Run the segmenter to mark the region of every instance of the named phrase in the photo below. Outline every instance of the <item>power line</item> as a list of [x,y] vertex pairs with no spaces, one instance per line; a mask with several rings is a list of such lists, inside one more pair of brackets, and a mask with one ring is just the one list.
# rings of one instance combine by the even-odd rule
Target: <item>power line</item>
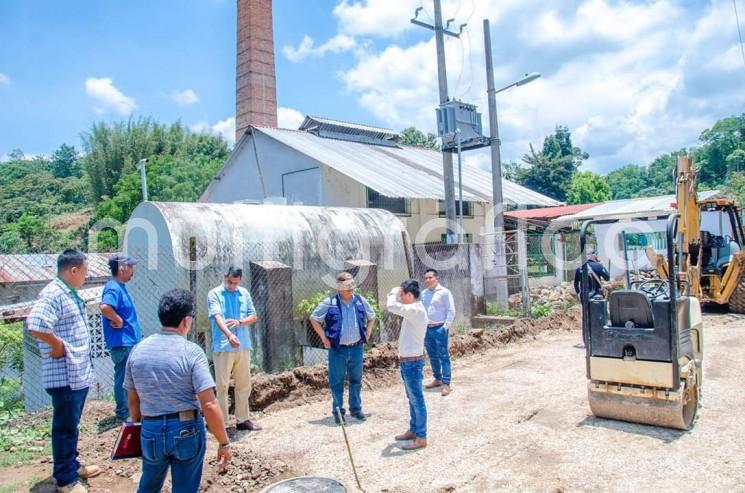
[[739,16],[738,14],[736,0],[733,0],[733,5],[735,13],[736,20],[741,51],[743,59],[744,65],[745,63],[745,47],[743,43],[743,39],[740,26]]

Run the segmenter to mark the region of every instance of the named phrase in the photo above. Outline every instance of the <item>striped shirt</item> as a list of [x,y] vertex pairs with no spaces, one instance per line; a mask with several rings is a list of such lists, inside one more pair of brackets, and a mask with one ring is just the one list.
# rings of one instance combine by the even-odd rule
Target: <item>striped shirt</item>
[[178,334],[166,333],[157,333],[148,337],[134,347],[127,361],[123,388],[137,392],[140,400],[140,409],[143,416],[159,416],[171,413],[199,409],[198,393],[216,386],[210,373],[208,361],[202,348]]
[[54,334],[62,340],[65,348],[65,357],[53,359],[50,355],[52,348],[47,344],[38,340],[38,344],[42,357],[42,381],[44,388],[57,388],[69,386],[73,391],[90,387],[95,381],[89,346],[89,333],[85,303],[74,290],[57,277],[42,290],[26,321],[26,329],[47,334]]

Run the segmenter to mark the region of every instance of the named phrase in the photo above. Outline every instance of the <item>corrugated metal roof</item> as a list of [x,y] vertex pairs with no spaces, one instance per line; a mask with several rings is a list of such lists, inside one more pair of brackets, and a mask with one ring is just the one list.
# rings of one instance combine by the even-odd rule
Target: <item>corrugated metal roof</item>
[[336,127],[342,127],[367,132],[383,134],[393,137],[397,137],[399,134],[395,131],[390,129],[368,125],[349,122],[327,118],[307,115],[298,130],[304,130],[310,127],[315,122]]
[[[444,199],[442,171],[442,158],[439,152],[424,148],[409,146],[390,147],[322,138],[307,132],[282,129],[259,127],[257,131],[290,147],[389,197],[416,199]],[[491,174],[475,166],[463,164],[463,200],[490,203],[492,197]],[[503,178],[503,195],[505,204],[520,206],[537,205],[542,206],[557,206],[561,203]],[[458,185],[456,168],[456,195]]]
[[[9,321],[18,321],[26,319],[36,301],[34,300],[8,305],[0,306],[0,320]],[[85,302],[87,306],[93,303],[100,303],[103,291],[103,286],[96,286],[89,288],[79,289],[78,293]]]
[[[29,283],[50,281],[57,275],[57,254],[27,254],[25,255],[0,255],[0,283]],[[111,253],[89,253],[85,255],[88,260],[88,279],[94,279],[105,278],[111,275],[108,265],[108,258]]]
[[[552,222],[564,224],[592,219],[625,219],[664,216],[668,215],[675,210],[673,206],[676,199],[675,194],[645,198],[627,199],[606,202],[577,213],[563,216],[556,219]],[[698,193],[698,200],[704,200],[720,196],[721,192],[713,190]]]

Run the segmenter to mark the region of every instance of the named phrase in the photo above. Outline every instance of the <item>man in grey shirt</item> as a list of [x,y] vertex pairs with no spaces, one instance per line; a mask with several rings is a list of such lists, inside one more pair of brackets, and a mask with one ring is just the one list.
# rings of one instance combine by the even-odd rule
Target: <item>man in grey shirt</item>
[[[172,491],[180,493],[198,493],[206,447],[205,421],[219,442],[217,454],[218,468],[227,468],[232,456],[222,413],[215,395],[215,387],[204,351],[185,337],[193,323],[194,299],[191,293],[182,289],[175,289],[164,294],[160,301],[158,315],[162,326],[161,331],[145,339],[132,350],[127,362],[124,385],[129,397],[130,417],[135,421],[141,421],[142,473],[138,493],[151,493],[160,492],[169,468],[172,476]],[[199,413],[200,407],[204,418]]]

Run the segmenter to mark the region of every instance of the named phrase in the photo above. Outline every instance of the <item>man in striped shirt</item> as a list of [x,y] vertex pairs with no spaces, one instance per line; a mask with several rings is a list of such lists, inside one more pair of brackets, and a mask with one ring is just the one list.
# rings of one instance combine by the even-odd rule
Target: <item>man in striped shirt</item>
[[86,493],[86,489],[79,480],[100,475],[100,467],[92,465],[84,466],[77,461],[78,429],[89,387],[95,382],[89,347],[89,333],[85,305],[76,290],[84,285],[87,272],[87,260],[81,252],[69,249],[60,254],[57,261],[58,276],[42,290],[37,301],[27,319],[27,328],[32,336],[38,340],[42,359],[42,378],[44,387],[51,397],[53,409],[52,430],[53,476],[57,483],[57,491],[63,493]]

